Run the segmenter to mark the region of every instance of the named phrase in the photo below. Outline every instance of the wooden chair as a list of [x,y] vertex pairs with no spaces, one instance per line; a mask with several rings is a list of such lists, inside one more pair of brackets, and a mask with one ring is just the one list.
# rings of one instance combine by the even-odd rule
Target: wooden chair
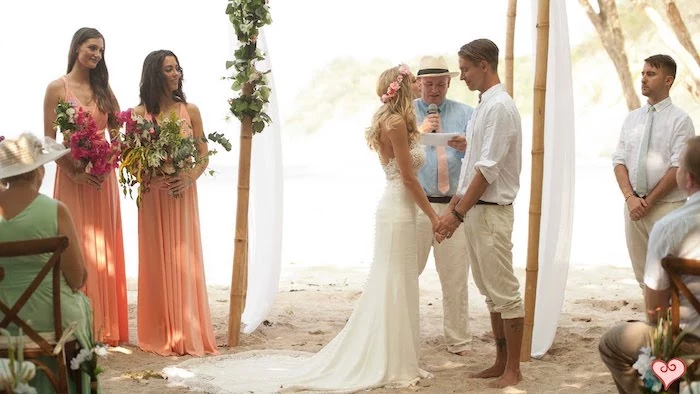
[[[661,265],[670,277],[672,325],[674,336],[680,332],[680,295],[686,298],[700,316],[700,302],[696,296],[690,291],[682,279],[681,275],[700,276],[700,260],[685,259],[669,255],[662,259]],[[699,360],[694,360],[688,367],[686,372],[692,381],[700,380],[700,376],[697,375],[697,370],[700,365]],[[689,344],[690,350],[683,352],[683,345],[681,345],[682,354],[699,354],[700,345],[696,339],[692,344]]]
[[[47,253],[52,253],[50,258],[19,298],[14,305],[9,307],[0,301],[0,311],[4,312],[4,317],[0,322],[0,328],[7,328],[9,324],[13,323],[22,329],[24,336],[24,358],[31,361],[45,373],[57,393],[68,393],[68,383],[69,375],[66,363],[66,353],[75,353],[79,344],[70,336],[62,348],[55,349],[64,332],[62,325],[61,306],[61,289],[60,285],[62,273],[60,269],[60,259],[63,252],[68,247],[68,238],[63,236],[50,238],[10,242],[0,242],[0,257],[7,258],[36,255]],[[52,288],[54,332],[38,332],[32,328],[28,322],[21,319],[17,314],[46,277],[52,270]],[[58,367],[58,373],[55,373],[42,362],[39,357],[55,357]],[[8,340],[4,337],[0,337],[0,357],[8,357]],[[0,281],[5,277],[4,269],[0,276]]]

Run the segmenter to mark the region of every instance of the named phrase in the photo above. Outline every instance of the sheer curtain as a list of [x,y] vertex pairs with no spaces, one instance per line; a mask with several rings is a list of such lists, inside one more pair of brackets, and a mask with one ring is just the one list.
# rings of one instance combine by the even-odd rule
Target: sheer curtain
[[[533,332],[531,355],[537,358],[543,356],[552,345],[558,324],[565,293],[569,264],[573,223],[574,193],[574,168],[575,164],[573,90],[566,1],[550,1],[550,26],[545,121],[545,143],[542,209],[539,252],[539,266],[534,327]],[[537,1],[533,0],[533,20],[532,27],[536,26]]]
[[[273,73],[266,74],[271,90],[270,101],[267,111],[273,121],[263,132],[253,137],[251,167],[249,221],[248,278],[247,298],[242,320],[245,334],[253,332],[265,319],[271,308],[278,290],[281,266],[283,189],[282,152],[280,127]],[[261,71],[271,70],[271,60],[263,31],[261,30],[257,43],[259,49],[266,54],[265,60],[257,63],[257,69]]]

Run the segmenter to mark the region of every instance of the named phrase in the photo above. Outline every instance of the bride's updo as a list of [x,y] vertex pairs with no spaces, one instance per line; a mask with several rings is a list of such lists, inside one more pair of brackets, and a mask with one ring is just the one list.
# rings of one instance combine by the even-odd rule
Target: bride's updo
[[402,120],[405,122],[408,132],[410,146],[418,139],[420,133],[417,128],[413,104],[412,83],[412,75],[407,66],[403,65],[391,68],[383,72],[378,79],[376,92],[383,104],[373,115],[371,126],[366,129],[366,139],[370,149],[377,151],[379,147],[381,131],[389,129]]

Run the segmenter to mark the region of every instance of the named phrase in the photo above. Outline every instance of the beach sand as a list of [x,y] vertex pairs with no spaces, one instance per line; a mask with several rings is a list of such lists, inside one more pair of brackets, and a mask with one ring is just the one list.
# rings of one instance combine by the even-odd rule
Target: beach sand
[[[434,378],[422,381],[415,387],[403,389],[376,389],[376,393],[472,393],[615,393],[610,374],[600,360],[597,346],[602,333],[609,327],[629,319],[641,319],[643,306],[641,292],[633,277],[631,268],[600,266],[574,267],[570,269],[565,300],[554,344],[543,358],[521,364],[524,380],[516,386],[503,389],[488,389],[489,380],[469,379],[466,374],[486,366],[494,360],[494,344],[491,336],[489,317],[482,298],[470,278],[470,325],[473,336],[471,354],[461,357],[448,353],[444,345],[442,331],[442,309],[440,285],[434,268],[429,266],[421,277],[421,366],[434,374]],[[266,322],[250,335],[242,334],[240,347],[226,348],[229,291],[227,286],[209,285],[209,296],[217,342],[221,354],[257,349],[288,349],[315,352],[331,340],[344,325],[360,293],[367,273],[366,268],[348,268],[314,267],[290,264],[287,273],[280,283],[278,296]],[[164,357],[142,352],[137,347],[126,345],[125,349],[132,354],[113,352],[102,363],[106,370],[100,379],[105,393],[184,393],[187,389],[170,385],[168,381],[157,377],[138,379],[150,370],[158,374],[165,366],[173,366],[191,357]],[[130,279],[129,286],[131,342],[136,343],[136,281]],[[524,270],[515,268],[523,288]]]

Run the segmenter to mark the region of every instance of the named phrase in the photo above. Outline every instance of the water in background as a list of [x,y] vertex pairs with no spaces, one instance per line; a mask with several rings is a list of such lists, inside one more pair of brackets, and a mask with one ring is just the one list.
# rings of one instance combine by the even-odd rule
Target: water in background
[[[327,125],[321,133],[311,138],[288,138],[283,142],[284,168],[284,186],[282,275],[291,264],[308,266],[327,265],[367,269],[372,255],[374,231],[374,210],[383,188],[383,173],[376,157],[365,145],[362,130],[358,125],[356,134],[348,134],[348,123],[356,124],[353,120],[343,119]],[[576,168],[576,193],[573,236],[571,254],[571,265],[605,265],[630,266],[625,244],[622,210],[623,202],[615,180],[610,159],[578,158]],[[231,279],[237,184],[237,152],[218,154],[212,167],[218,172],[215,177],[203,176],[198,182],[200,220],[207,280],[209,284],[229,285]],[[530,119],[523,118],[523,171],[521,177],[521,189],[515,203],[514,248],[514,264],[522,268],[526,262],[530,175]],[[127,277],[136,277],[138,272],[137,208],[134,201],[122,196],[121,204],[124,233]],[[52,195],[55,166],[49,164],[41,192]]]

